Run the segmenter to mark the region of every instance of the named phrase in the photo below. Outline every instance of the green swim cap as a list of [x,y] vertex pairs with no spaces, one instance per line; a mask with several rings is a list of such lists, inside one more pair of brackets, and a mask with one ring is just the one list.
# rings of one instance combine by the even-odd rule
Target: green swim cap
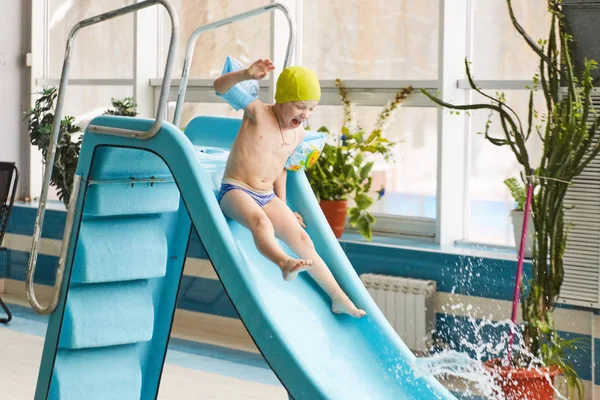
[[282,103],[296,101],[303,101],[314,100],[319,101],[321,96],[321,90],[318,78],[313,70],[302,66],[292,66],[284,69],[277,79],[275,99],[277,103]]

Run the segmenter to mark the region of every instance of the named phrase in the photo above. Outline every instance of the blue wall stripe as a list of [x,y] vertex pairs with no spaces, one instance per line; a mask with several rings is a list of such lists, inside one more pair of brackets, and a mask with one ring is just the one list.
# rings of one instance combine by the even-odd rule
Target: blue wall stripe
[[[368,245],[357,243],[344,243],[344,249],[353,266],[359,274],[368,272],[382,274],[397,275],[420,279],[436,280],[438,291],[503,300],[512,300],[516,263],[512,261],[479,258],[395,247],[388,247]],[[525,263],[524,272],[526,276],[530,275],[531,263]]]
[[[33,229],[37,212],[37,208],[14,206],[11,215],[7,229],[8,233],[32,236],[33,234]],[[53,239],[63,239],[64,228],[66,217],[66,212],[57,210],[48,209],[45,214],[42,233],[42,237]]]
[[[220,281],[212,279],[208,279],[184,275],[182,281],[178,299],[178,307],[186,310],[234,318],[239,318],[223,287]],[[58,257],[54,256],[39,255],[34,280],[36,284],[54,285],[56,269],[58,264]],[[27,272],[28,265],[29,253],[19,251],[9,250],[8,253],[9,264],[7,278],[21,281],[25,281]]]
[[9,256],[10,250],[9,250],[5,248],[0,248],[0,278],[6,278],[8,274]]
[[[595,381],[595,385],[600,385],[600,362],[596,362],[594,365]],[[600,338],[596,338],[594,341],[594,346],[595,346],[594,350],[595,360],[600,360]]]
[[190,241],[188,249],[187,257],[197,258],[202,259],[208,259],[207,253],[201,242],[197,233],[193,228]]
[[[36,283],[53,286],[54,286],[56,270],[58,266],[58,257],[54,256],[39,254],[36,266],[36,273],[34,277],[34,282]],[[26,280],[29,258],[29,253],[9,249],[7,258],[8,260],[8,266],[6,276],[6,278],[23,281]]]
[[238,315],[233,305],[229,299],[220,281],[184,275],[182,281],[177,303],[177,307],[182,309],[209,314],[233,318],[238,318]]
[[[367,272],[395,275],[437,281],[437,291],[502,300],[512,300],[516,262],[489,258],[484,258],[397,247],[375,245],[352,242],[341,242],[348,257],[359,274]],[[8,231],[15,234],[32,235],[34,221],[37,209],[26,206],[15,206],[9,224]],[[48,238],[61,239],[65,220],[65,212],[58,210],[48,210],[43,235]],[[56,262],[45,259],[40,262],[45,265],[38,268],[40,277],[35,282],[53,284]],[[194,229],[189,245],[187,257],[207,259],[207,254]],[[14,279],[25,276],[25,271],[19,271],[27,262],[26,257],[22,254],[11,258],[9,271],[8,275]],[[589,310],[589,308],[558,304],[557,307],[570,309]],[[525,262],[525,276],[530,276],[531,262]],[[0,269],[0,276],[5,272]]]

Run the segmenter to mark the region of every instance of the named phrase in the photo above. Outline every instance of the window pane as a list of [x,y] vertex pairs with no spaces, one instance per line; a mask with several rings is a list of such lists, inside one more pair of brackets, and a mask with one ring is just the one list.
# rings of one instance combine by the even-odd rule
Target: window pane
[[[378,161],[373,171],[373,191],[379,190],[382,185],[387,189],[383,198],[372,206],[371,211],[375,213],[432,218],[436,218],[437,155],[437,109],[431,108],[400,107],[387,131],[387,136],[390,140],[399,142],[394,149],[393,163]],[[334,134],[340,132],[343,120],[343,108],[339,106],[326,106],[322,105],[317,107],[310,121],[312,130],[324,125]],[[369,132],[374,128],[377,117],[384,107],[355,106],[354,110],[358,121],[363,128]]]
[[[472,2],[473,18],[472,40],[473,48],[472,70],[476,79],[500,80],[504,79],[523,80],[532,79],[538,65],[538,58],[521,36],[517,33],[510,20],[506,1],[476,0]],[[541,38],[547,39],[550,23],[549,14],[547,10],[547,0],[512,1],[516,17],[530,37],[536,41]]]
[[[226,103],[194,103],[188,102],[183,104],[180,125],[180,129],[184,130],[187,125],[194,117],[203,115],[237,117],[242,118],[243,114],[243,110],[236,111]],[[173,119],[176,102],[168,102],[168,120],[172,121]]]
[[402,0],[391,1],[387,0],[303,0],[303,39],[302,58],[303,64],[315,69],[320,79],[333,79],[337,78],[352,79],[438,79],[438,64],[439,0],[424,0],[420,1]]
[[[197,40],[190,74],[191,78],[212,78],[220,75],[226,56],[232,56],[245,63],[250,63],[256,59],[265,58],[270,58],[271,34],[271,13],[266,13],[205,32]],[[174,78],[180,78],[188,40],[193,32],[202,25],[235,15],[264,5],[269,2],[262,0],[230,1],[214,0],[201,1],[194,0],[172,0],[171,2],[178,14],[180,25],[180,39],[174,65]],[[163,27],[164,49],[162,68],[167,54],[171,28],[169,19],[165,18]]]
[[[487,111],[477,111],[471,113],[470,124],[471,129],[470,138],[470,149],[469,208],[468,240],[479,242],[507,245],[514,245],[514,238],[512,224],[510,218],[510,210],[514,207],[514,202],[509,191],[503,182],[507,178],[514,177],[519,180],[522,169],[509,147],[498,147],[485,140],[484,136],[476,133],[484,131],[488,115]],[[505,91],[506,102],[519,116],[525,128],[527,124],[529,93],[524,91]],[[527,143],[527,147],[530,155],[530,163],[534,169],[538,166],[542,151],[542,143],[534,129]],[[504,134],[499,119],[494,115],[490,129],[490,136],[503,138]],[[534,108],[542,113],[546,107],[542,93],[535,93],[534,98]],[[473,101],[488,103],[487,99],[477,94]],[[488,92],[490,96],[495,92]]]
[[120,99],[133,96],[133,90],[131,86],[69,86],[67,89],[64,108],[64,115],[69,115],[77,118],[89,113],[102,113],[107,109],[112,108],[111,98]]
[[[76,37],[72,55],[69,78],[99,79],[103,78],[124,79],[133,78],[133,20],[133,13],[81,29]],[[82,0],[49,0],[50,6],[49,58],[50,56],[49,74],[50,78],[59,78],[61,74],[67,39],[72,27],[78,22],[84,19],[131,4],[134,0],[106,0],[102,1]]]

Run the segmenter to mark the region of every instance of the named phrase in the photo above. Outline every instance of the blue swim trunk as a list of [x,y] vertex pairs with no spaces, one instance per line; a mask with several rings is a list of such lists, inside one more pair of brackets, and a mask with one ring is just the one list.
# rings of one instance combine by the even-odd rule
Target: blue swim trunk
[[276,197],[274,191],[259,191],[252,188],[244,183],[231,178],[223,178],[223,180],[219,191],[217,195],[217,199],[220,204],[221,200],[226,193],[232,190],[240,190],[250,195],[254,200],[261,208],[268,204],[272,199]]

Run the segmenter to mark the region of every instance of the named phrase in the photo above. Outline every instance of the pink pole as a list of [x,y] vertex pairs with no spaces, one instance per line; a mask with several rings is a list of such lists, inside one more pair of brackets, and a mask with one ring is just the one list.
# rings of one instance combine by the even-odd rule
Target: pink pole
[[[530,173],[531,176],[527,188],[527,194],[524,213],[523,225],[519,250],[517,271],[516,275],[511,318],[512,323],[516,324],[517,313],[520,294],[520,286],[522,279],[523,269],[523,265],[525,246],[528,228],[529,217],[531,206],[533,191],[533,170]],[[512,357],[512,347],[514,340],[514,332],[511,327],[508,349],[508,361],[510,365]]]

